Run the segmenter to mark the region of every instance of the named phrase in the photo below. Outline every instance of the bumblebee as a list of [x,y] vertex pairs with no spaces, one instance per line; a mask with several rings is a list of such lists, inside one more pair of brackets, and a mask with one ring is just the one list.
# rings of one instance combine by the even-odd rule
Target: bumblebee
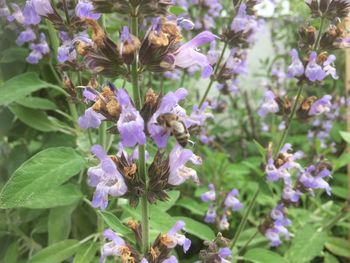
[[162,114],[157,117],[157,122],[159,125],[164,127],[170,130],[172,135],[173,135],[179,144],[183,147],[187,145],[190,135],[183,121],[179,120],[179,118],[176,114],[170,113],[164,113],[166,114]]

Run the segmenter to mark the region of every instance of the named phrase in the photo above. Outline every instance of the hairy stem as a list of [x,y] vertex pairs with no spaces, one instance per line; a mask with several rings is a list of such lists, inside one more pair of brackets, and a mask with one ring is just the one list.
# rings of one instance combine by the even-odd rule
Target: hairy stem
[[260,192],[260,191],[259,187],[258,187],[249,205],[246,210],[235,234],[231,242],[230,248],[232,249],[235,245],[240,235],[243,230],[248,219],[248,217],[253,207]]
[[298,88],[298,89],[294,104],[293,105],[291,113],[288,118],[286,125],[286,127],[281,136],[277,147],[275,150],[273,157],[276,158],[282,147],[288,135],[292,120],[293,120],[298,104],[300,98],[302,93],[303,87],[303,86],[301,83]]
[[[139,145],[139,162],[138,169],[141,180],[145,183],[145,192],[141,199],[141,205],[142,219],[141,223],[142,229],[142,252],[147,253],[149,245],[149,211],[147,197],[147,192],[148,186],[146,165],[145,158],[145,145]],[[133,93],[134,100],[137,110],[140,110],[142,106],[141,97],[141,91],[139,86],[138,73],[138,54],[136,54],[135,59],[132,65],[131,77],[132,81]],[[133,15],[131,22],[131,31],[134,36],[138,37],[138,17]]]
[[212,86],[215,80],[216,75],[220,67],[220,65],[222,61],[226,50],[229,44],[225,43],[218,61],[217,60],[217,64],[215,66],[214,73],[213,75],[215,76],[212,76],[208,85],[207,89],[206,89],[204,94],[203,95],[199,105],[199,108],[201,108],[201,107],[205,101]]

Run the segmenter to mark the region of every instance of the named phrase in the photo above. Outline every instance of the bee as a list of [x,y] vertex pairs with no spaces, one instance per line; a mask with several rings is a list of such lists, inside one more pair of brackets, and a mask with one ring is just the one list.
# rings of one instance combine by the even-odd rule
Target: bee
[[176,114],[170,113],[166,113],[159,115],[157,118],[157,122],[159,125],[171,130],[172,136],[173,134],[175,138],[179,144],[183,147],[187,145],[190,135],[183,121],[179,120],[179,118]]

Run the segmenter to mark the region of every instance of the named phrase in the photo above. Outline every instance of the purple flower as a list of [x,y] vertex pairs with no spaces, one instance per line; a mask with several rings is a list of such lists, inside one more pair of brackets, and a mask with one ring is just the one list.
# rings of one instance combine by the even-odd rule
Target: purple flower
[[180,220],[175,223],[175,225],[168,231],[167,236],[167,237],[171,239],[171,242],[168,244],[167,245],[168,248],[173,248],[178,245],[182,246],[183,248],[184,253],[186,253],[190,247],[191,245],[191,240],[185,237],[185,235],[177,233],[180,231],[185,227],[185,222],[181,220]]
[[329,55],[327,59],[323,64],[323,69],[326,73],[327,77],[329,75],[331,75],[333,79],[338,79],[339,77],[336,72],[336,69],[332,65],[336,59],[336,56],[332,54],[330,55]]
[[215,201],[216,197],[215,186],[213,184],[209,184],[208,189],[209,187],[209,191],[206,192],[201,195],[201,200],[205,202]]
[[219,222],[219,229],[221,230],[225,230],[229,229],[229,225],[230,226],[227,218],[226,213],[224,213],[220,221]]
[[25,25],[36,25],[40,23],[40,17],[35,10],[33,5],[32,1],[28,0],[30,1],[26,1],[25,8],[24,6],[23,13],[24,21],[23,21]]
[[239,193],[240,192],[236,189],[232,189],[227,195],[225,199],[224,204],[226,208],[230,208],[233,210],[231,211],[236,211],[240,210],[243,206],[240,202],[236,197]]
[[170,153],[169,156],[170,176],[169,174],[168,183],[171,185],[180,185],[185,181],[190,178],[195,182],[198,183],[199,181],[197,176],[197,172],[193,169],[185,166],[185,164],[189,161],[196,165],[201,164],[201,158],[195,155],[192,151],[187,149],[183,149],[180,145],[176,144]]
[[213,40],[210,44],[210,50],[208,51],[207,58],[208,60],[211,65],[215,65],[217,62],[219,58],[219,54],[217,50],[216,49],[216,42],[214,41]]
[[93,128],[98,128],[101,124],[102,121],[105,120],[105,117],[101,114],[95,111],[94,111],[91,107],[86,110],[85,111],[84,115],[79,117],[78,119],[78,123],[80,127],[80,128],[84,129]]
[[264,100],[258,111],[259,116],[263,117],[267,115],[269,113],[276,113],[279,111],[279,107],[276,101],[275,100],[275,94],[271,91],[269,90],[265,92]]
[[102,146],[98,145],[94,145],[91,149],[92,153],[100,160],[100,165],[93,167],[88,168],[88,181],[89,185],[96,188],[92,202],[93,207],[98,208],[98,207],[103,210],[107,207],[108,203],[108,194],[115,197],[124,195],[127,191],[127,187],[125,183],[124,179],[117,169],[116,165],[111,158],[107,155]]
[[159,107],[153,115],[149,121],[147,125],[150,136],[154,141],[159,148],[165,148],[167,144],[167,140],[171,133],[171,131],[162,126],[157,123],[157,118],[161,115],[167,113],[172,113],[177,115],[181,121],[185,123],[186,115],[186,111],[182,107],[178,105],[179,101],[183,100],[187,95],[187,90],[183,88],[179,88],[176,92],[169,92],[163,97]]
[[318,65],[316,61],[317,59],[317,54],[314,50],[310,55],[309,61],[306,67],[305,74],[308,79],[313,82],[316,81],[322,81],[327,75],[326,73],[319,64]]
[[189,31],[193,29],[194,27],[194,23],[190,20],[183,17],[181,17],[177,19],[177,24],[181,27],[187,31]]
[[28,57],[26,59],[27,62],[31,64],[36,64],[42,59],[44,55],[48,54],[50,51],[49,47],[46,41],[46,38],[44,33],[41,33],[40,36],[40,42],[38,43],[33,43],[30,45],[30,49],[32,50]]
[[285,183],[285,184],[289,185],[290,184],[291,176],[290,171],[293,169],[297,169],[301,172],[302,168],[296,161],[302,157],[302,152],[296,152],[293,154],[288,152],[293,148],[291,148],[291,144],[285,144],[284,146],[279,153],[279,154],[283,155],[283,157],[284,163],[282,164],[278,167],[276,167],[274,161],[272,157],[268,159],[268,162],[266,166],[265,171],[266,172],[268,181],[278,181],[279,179],[283,179]]
[[291,186],[287,185],[283,188],[283,191],[282,196],[284,200],[287,200],[293,202],[293,203],[298,202],[300,197],[302,193],[299,191],[294,190]]
[[58,49],[57,59],[59,63],[63,63],[67,61],[72,61],[76,59],[77,55],[76,48],[75,48],[78,43],[82,43],[87,46],[92,46],[93,43],[86,32],[81,32],[77,34],[76,34],[73,39],[69,39],[71,38],[65,34],[61,34],[60,36],[63,42],[63,43]]
[[32,3],[36,12],[41,16],[48,16],[50,14],[54,14],[54,11],[49,0],[32,0]]
[[133,147],[137,144],[142,145],[146,143],[146,137],[144,131],[144,121],[139,112],[135,108],[132,104],[129,96],[125,90],[119,89],[117,92],[117,96],[118,100],[121,105],[122,109],[117,125],[118,129],[120,133],[121,140],[123,145],[127,147]]
[[313,116],[322,114],[330,111],[332,106],[331,102],[332,96],[330,95],[325,95],[320,99],[315,101],[312,105],[309,111],[309,116]]
[[289,238],[289,233],[286,227],[284,227],[291,224],[291,220],[288,219],[285,214],[284,210],[284,206],[280,204],[278,204],[271,212],[270,216],[273,221],[273,222],[272,226],[265,231],[265,235],[271,242],[271,246],[274,247],[278,246],[282,243],[281,242],[280,236],[283,235],[287,241]]
[[11,14],[12,15],[8,17],[8,19],[11,23],[14,19],[15,20],[19,23],[22,24],[24,24],[24,18],[25,20],[23,13],[21,9],[17,4],[13,3],[11,3],[11,8],[15,11]]
[[93,4],[88,0],[79,0],[78,4],[76,5],[75,12],[77,16],[84,19],[85,18],[89,19],[98,20],[101,16],[101,14],[99,13],[95,13],[94,10]]
[[101,258],[102,257],[103,258],[110,256],[119,257],[121,257],[127,248],[127,250],[129,249],[126,245],[125,241],[116,233],[111,230],[112,229],[108,229],[104,231],[104,237],[109,240],[111,241],[103,245]]
[[288,68],[288,77],[290,78],[295,77],[299,77],[304,74],[304,66],[299,57],[298,53],[296,49],[292,49],[290,52],[290,55],[292,59],[292,63]]
[[10,15],[10,11],[7,5],[5,0],[0,0],[0,17],[8,17]]
[[232,253],[230,248],[228,247],[223,247],[225,248],[220,248],[219,252],[218,254],[221,260],[221,263],[229,263],[232,261],[227,259],[230,259],[232,257]]
[[204,31],[199,34],[191,40],[183,45],[178,49],[174,55],[174,65],[183,68],[188,68],[194,65],[199,65],[202,69],[202,77],[205,78],[209,77],[213,73],[213,69],[208,60],[207,56],[200,53],[195,49],[204,44],[214,41],[216,37],[215,35],[208,31]]
[[207,223],[215,223],[217,215],[216,211],[213,206],[214,205],[210,205],[208,211],[206,213],[204,220]]
[[19,46],[21,46],[25,43],[34,41],[36,39],[36,35],[34,31],[30,28],[25,29],[27,30],[21,32],[17,38],[16,40],[16,44]]
[[331,177],[331,173],[328,169],[324,168],[324,169],[318,172],[318,174],[314,174],[317,172],[316,166],[312,165],[311,164],[305,171],[301,173],[298,180],[304,187],[312,189],[325,189],[328,195],[331,195],[331,188],[327,181],[324,180],[324,178],[329,177]]

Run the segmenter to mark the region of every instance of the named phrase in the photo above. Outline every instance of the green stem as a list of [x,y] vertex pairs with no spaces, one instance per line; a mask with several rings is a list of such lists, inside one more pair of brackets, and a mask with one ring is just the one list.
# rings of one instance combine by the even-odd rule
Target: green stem
[[[147,177],[146,165],[145,158],[145,145],[139,145],[139,158],[138,169],[140,178],[145,184],[145,192],[141,199],[141,205],[142,219],[141,223],[142,231],[142,251],[144,254],[147,253],[149,246],[149,211],[147,197],[148,186]],[[133,94],[134,100],[137,110],[139,110],[142,108],[141,95],[141,91],[139,86],[138,75],[138,54],[136,54],[135,59],[132,65],[131,79],[132,79]],[[138,38],[138,16],[132,16],[131,23],[132,34]]]
[[240,235],[244,228],[247,221],[249,215],[255,203],[260,191],[259,187],[258,187],[254,195],[252,200],[251,201],[244,214],[242,220],[241,220],[237,230],[231,242],[231,244],[230,248],[232,249],[235,245]]
[[106,122],[102,122],[99,128],[99,142],[101,146],[105,149],[106,149],[106,136],[107,124]]
[[227,42],[226,42],[222,50],[221,54],[217,63],[215,67],[214,73],[213,75],[215,76],[212,76],[208,85],[207,89],[206,89],[204,94],[203,95],[199,105],[199,108],[201,108],[201,107],[205,101],[211,88],[213,84],[217,73],[224,56],[226,50],[228,46]]
[[239,255],[242,253],[251,242],[259,233],[259,232],[260,231],[256,230],[253,235],[250,236],[250,237],[244,245],[239,249],[238,254]]
[[283,132],[278,144],[278,146],[275,150],[275,152],[273,156],[274,158],[275,159],[280,151],[288,135],[292,120],[295,114],[298,104],[300,98],[302,93],[303,87],[303,86],[301,83],[298,88],[297,95],[290,115],[289,116],[287,121],[285,130]]
[[322,17],[321,20],[319,29],[317,37],[315,44],[314,50],[317,51],[319,48],[321,37],[323,32],[323,28],[325,23],[325,19],[326,21],[325,17]]

